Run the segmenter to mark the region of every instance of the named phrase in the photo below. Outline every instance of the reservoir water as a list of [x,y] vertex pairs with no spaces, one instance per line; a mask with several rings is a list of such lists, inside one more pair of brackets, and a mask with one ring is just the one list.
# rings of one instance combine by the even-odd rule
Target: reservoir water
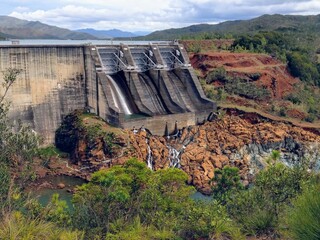
[[168,44],[173,42],[167,41],[140,41],[120,40],[122,41],[109,39],[107,40],[69,40],[47,39],[12,39],[14,40],[10,40],[0,41],[0,46],[10,45],[17,45],[15,46],[24,45],[118,45],[122,44],[127,45],[140,45],[159,44]]

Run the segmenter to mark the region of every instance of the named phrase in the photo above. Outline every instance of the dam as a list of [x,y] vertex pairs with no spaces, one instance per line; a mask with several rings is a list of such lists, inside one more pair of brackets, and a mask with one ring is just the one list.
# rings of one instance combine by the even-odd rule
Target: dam
[[[110,124],[122,128],[147,128],[152,134],[161,135],[173,134],[176,129],[203,122],[217,109],[215,103],[207,99],[189,61],[187,53],[182,45],[176,42],[158,42],[160,43],[128,44],[109,44],[95,45],[91,44],[59,45],[0,45],[0,70],[4,71],[9,67],[23,70],[17,80],[11,87],[7,95],[7,99],[11,104],[9,117],[15,121],[20,120],[29,125],[44,138],[44,144],[54,143],[54,134],[64,116],[77,109],[84,109],[88,112],[96,114]],[[4,80],[1,74],[0,81]]]

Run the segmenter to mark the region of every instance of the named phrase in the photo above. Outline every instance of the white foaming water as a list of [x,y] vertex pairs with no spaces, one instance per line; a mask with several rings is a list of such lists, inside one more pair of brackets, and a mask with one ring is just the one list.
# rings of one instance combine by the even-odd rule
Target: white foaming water
[[185,148],[185,146],[181,146],[183,147],[179,151],[173,147],[168,145],[167,146],[168,150],[169,148],[169,153],[168,158],[170,162],[170,167],[176,168],[175,167],[179,168],[181,167],[180,163],[181,159],[180,160],[180,155]]
[[147,146],[148,150],[147,163],[148,169],[149,167],[152,171],[153,169],[153,158],[151,149],[148,142],[148,139],[146,139]]
[[114,91],[111,91],[112,95],[113,98],[116,106],[119,110],[119,104],[120,104],[123,111],[126,115],[131,115],[132,113],[126,100],[125,96],[123,92],[118,85],[114,79],[109,75],[107,75],[107,76],[110,81],[110,82],[116,91],[116,93],[119,98],[119,102],[118,104],[118,99],[115,95],[115,93],[112,93]]

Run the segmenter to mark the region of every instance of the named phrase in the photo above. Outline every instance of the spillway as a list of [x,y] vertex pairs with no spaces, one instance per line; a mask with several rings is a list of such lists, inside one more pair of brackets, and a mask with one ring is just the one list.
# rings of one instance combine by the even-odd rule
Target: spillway
[[[174,131],[176,121],[179,128],[205,121],[216,108],[216,104],[206,98],[199,82],[191,66],[186,52],[183,46],[175,42],[160,43],[99,45],[88,44],[24,45],[0,45],[0,72],[10,67],[22,69],[23,71],[8,93],[7,99],[11,104],[9,115],[12,120],[20,120],[28,125],[43,137],[45,144],[50,144],[54,142],[54,133],[65,116],[75,110],[83,110],[96,114],[112,125],[124,128],[130,128],[144,126],[153,134],[164,135],[165,128],[169,134]],[[3,77],[0,73],[0,85],[3,81]]]
[[115,103],[117,108],[120,110],[120,105],[121,107],[121,111],[123,111],[126,115],[130,115],[133,113],[130,108],[129,103],[128,105],[126,97],[124,94],[122,90],[115,81],[110,75],[106,75],[109,80],[111,85],[111,89],[112,97]]

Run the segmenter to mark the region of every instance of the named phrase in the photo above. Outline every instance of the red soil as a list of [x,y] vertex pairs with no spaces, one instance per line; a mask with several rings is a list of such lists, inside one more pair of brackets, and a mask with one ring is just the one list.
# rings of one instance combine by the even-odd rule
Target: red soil
[[205,53],[190,54],[190,62],[194,68],[200,70],[202,77],[206,77],[207,74],[215,68],[220,67],[224,67],[229,75],[236,77],[241,77],[249,75],[248,74],[258,73],[262,76],[254,83],[261,86],[266,86],[272,94],[272,97],[276,99],[281,99],[294,90],[294,84],[299,83],[298,79],[291,76],[287,70],[286,65],[278,60],[268,55],[263,54],[243,53],[217,52],[209,51]]

